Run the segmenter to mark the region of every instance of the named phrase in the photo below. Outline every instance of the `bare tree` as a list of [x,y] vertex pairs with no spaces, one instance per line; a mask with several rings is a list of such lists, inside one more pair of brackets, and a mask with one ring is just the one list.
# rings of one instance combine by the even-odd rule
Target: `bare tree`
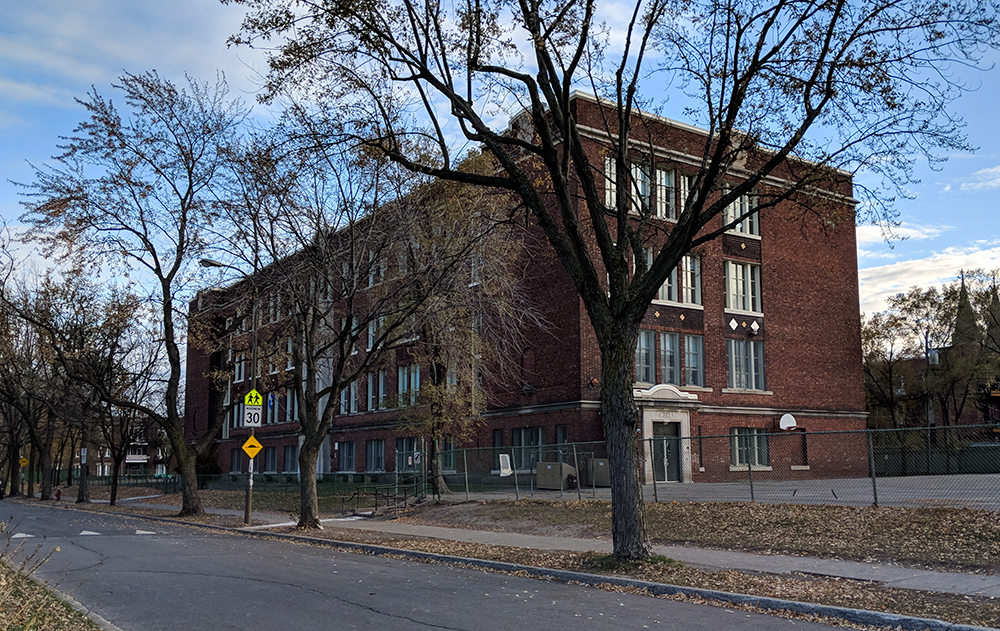
[[[271,388],[288,390],[287,411],[296,414],[302,436],[299,461],[301,499],[299,527],[319,528],[316,488],[317,456],[340,409],[341,393],[354,392],[367,378],[395,362],[397,351],[410,352],[432,323],[463,317],[470,323],[475,305],[453,291],[459,277],[468,288],[471,260],[482,255],[481,248],[512,228],[496,211],[509,212],[507,204],[481,204],[490,194],[471,190],[449,192],[393,164],[382,155],[354,145],[337,147],[316,142],[303,117],[281,145],[249,147],[243,163],[239,203],[234,207],[231,260],[225,267],[242,266],[252,273],[229,289],[227,294],[253,297],[257,305],[242,305],[243,318],[250,314],[250,326],[231,338],[232,349],[258,359],[250,364],[254,375],[272,373],[262,367],[278,360],[291,368],[271,380]],[[468,160],[464,169],[491,169],[488,162]],[[517,317],[529,318],[534,312],[525,308]]]
[[[518,197],[548,239],[582,299],[602,353],[601,410],[612,473],[612,526],[615,555],[622,559],[648,556],[638,472],[632,366],[639,325],[657,291],[688,251],[744,221],[755,209],[745,208],[720,222],[716,217],[746,194],[758,196],[760,213],[788,200],[830,225],[854,220],[855,213],[815,192],[815,186],[849,199],[842,172],[866,168],[884,176],[889,189],[868,191],[860,216],[886,219],[893,185],[907,182],[914,158],[968,146],[946,105],[963,89],[955,71],[979,64],[983,50],[998,43],[995,6],[982,2],[887,1],[698,1],[636,0],[629,10],[588,0],[516,2],[412,0],[359,3],[352,0],[227,0],[247,7],[248,15],[233,43],[271,47],[271,68],[264,99],[294,90],[335,114],[342,123],[329,129],[330,137],[356,136],[414,172],[511,191]],[[697,169],[674,225],[660,226],[646,203],[632,207],[630,192],[638,187],[632,163],[655,163],[654,145],[670,146],[640,109],[655,110],[665,85],[692,99],[688,114],[708,131],[683,149]],[[575,118],[574,90],[584,88],[602,97],[600,129],[610,147],[602,156],[587,154],[584,125]],[[471,142],[491,153],[499,167],[493,173],[469,174],[458,167]],[[414,135],[428,138],[438,146],[433,155],[412,151]],[[605,158],[613,162],[613,176],[601,187]],[[524,110],[509,130],[503,112]],[[642,250],[652,245],[656,254],[648,266]],[[617,195],[604,197],[605,187],[614,186]]]
[[48,248],[96,268],[108,267],[131,275],[154,311],[155,339],[161,341],[167,368],[162,376],[162,398],[156,405],[128,400],[91,382],[103,399],[115,405],[136,410],[161,426],[170,440],[175,464],[183,480],[183,515],[198,514],[203,509],[197,493],[196,454],[208,446],[220,425],[209,426],[205,434],[190,444],[185,440],[181,388],[184,321],[175,302],[187,291],[193,262],[206,252],[205,232],[216,216],[216,193],[227,174],[225,156],[246,113],[240,103],[227,101],[227,90],[221,78],[213,87],[189,79],[187,87],[180,87],[152,72],[139,75],[124,74],[117,86],[129,110],[125,114],[95,91],[80,102],[91,115],[61,147],[64,153],[54,158],[54,165],[36,169],[34,183],[28,186],[23,220],[32,226],[29,234]]

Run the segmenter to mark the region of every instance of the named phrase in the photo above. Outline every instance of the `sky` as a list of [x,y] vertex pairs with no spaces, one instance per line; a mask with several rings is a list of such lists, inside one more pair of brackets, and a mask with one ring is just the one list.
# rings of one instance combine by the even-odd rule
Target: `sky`
[[[130,0],[34,0],[5,3],[0,29],[0,216],[10,226],[21,216],[21,190],[12,183],[33,180],[31,164],[40,165],[56,154],[59,137],[69,134],[86,115],[74,98],[83,98],[93,86],[101,95],[116,97],[111,86],[123,72],[140,73],[153,69],[169,79],[183,83],[185,73],[203,81],[213,81],[217,71],[225,73],[232,95],[252,102],[265,64],[261,53],[243,48],[226,48],[226,38],[237,30],[243,14],[240,8],[209,0],[140,1]],[[986,72],[967,72],[961,77],[975,89],[955,103],[952,110],[966,120],[970,142],[978,148],[974,153],[952,155],[935,169],[919,164],[915,174],[921,181],[908,189],[908,198],[896,201],[900,225],[889,242],[879,227],[862,226],[857,229],[861,311],[868,314],[885,308],[885,298],[915,285],[924,287],[954,281],[962,269],[1000,269],[1000,213],[993,205],[1000,194],[1000,67]],[[683,115],[667,111],[665,115],[683,121]]]

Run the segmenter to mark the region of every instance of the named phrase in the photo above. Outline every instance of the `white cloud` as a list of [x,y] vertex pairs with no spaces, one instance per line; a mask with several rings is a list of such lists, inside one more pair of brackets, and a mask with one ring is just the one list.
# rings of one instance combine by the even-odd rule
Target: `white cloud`
[[880,266],[870,267],[859,270],[861,309],[862,313],[871,313],[886,309],[886,299],[894,294],[902,292],[913,286],[927,287],[952,282],[962,269],[978,269],[992,270],[1000,268],[1000,246],[987,247],[949,248],[925,258],[902,261]]
[[904,222],[899,226],[886,228],[878,225],[868,225],[858,226],[856,230],[858,246],[884,243],[888,241],[908,240],[915,241],[933,239],[954,228],[947,225],[924,225]]
[[994,166],[976,171],[973,175],[974,180],[967,182],[960,183],[961,190],[966,191],[986,189],[991,189],[1000,187],[1000,166]]

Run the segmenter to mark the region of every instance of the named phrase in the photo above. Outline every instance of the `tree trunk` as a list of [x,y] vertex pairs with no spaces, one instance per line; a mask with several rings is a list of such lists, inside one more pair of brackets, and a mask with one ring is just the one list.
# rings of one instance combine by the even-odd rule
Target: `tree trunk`
[[647,558],[651,552],[646,533],[644,514],[643,488],[639,479],[637,429],[641,430],[633,395],[634,373],[634,358],[637,329],[630,336],[624,324],[605,340],[602,363],[601,413],[606,439],[610,471],[614,472],[611,479],[613,551],[617,560],[635,560]]
[[297,527],[301,529],[322,529],[319,519],[316,467],[319,449],[318,441],[308,439],[303,442],[299,455],[300,505],[299,519]]
[[109,504],[115,507],[117,498],[119,486],[119,481],[120,471],[124,460],[124,456],[118,457],[113,456],[113,465],[111,485],[110,500]]
[[184,449],[174,449],[177,462],[177,471],[182,479],[182,508],[178,516],[200,515],[204,513],[197,486],[197,476],[196,457],[192,450],[187,449],[183,444]]
[[41,500],[49,500],[53,499],[52,495],[53,459],[52,451],[55,435],[55,426],[50,417],[47,423],[41,455],[42,481],[41,496]]
[[7,471],[9,480],[9,484],[6,490],[8,495],[15,496],[19,494],[18,473],[18,446],[13,439],[8,444]]
[[[78,484],[78,493],[76,503],[90,503],[89,476],[89,463],[93,458],[92,447],[88,452],[87,458],[88,462],[84,463],[81,457],[81,463]],[[90,447],[88,439],[88,433],[86,429],[80,443],[82,449]]]
[[447,484],[444,478],[441,463],[442,456],[438,447],[438,442],[436,438],[431,438],[429,442],[430,446],[430,453],[428,458],[434,491],[438,498],[445,493],[450,493],[450,489]]
[[35,476],[38,460],[38,451],[33,441],[30,443],[29,454],[29,463],[26,470],[27,478],[27,497],[34,498]]
[[67,473],[66,486],[72,486],[73,482],[72,466],[73,458],[77,449],[77,439],[75,431],[70,438],[70,443],[68,452],[69,456],[66,469],[67,469]]

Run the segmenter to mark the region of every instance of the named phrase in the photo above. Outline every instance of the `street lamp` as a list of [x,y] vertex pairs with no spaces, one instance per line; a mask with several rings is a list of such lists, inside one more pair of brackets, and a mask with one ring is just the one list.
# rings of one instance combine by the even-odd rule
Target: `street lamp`
[[[251,390],[256,391],[258,334],[257,311],[258,293],[256,283],[251,280],[254,292],[251,312],[250,316],[252,320],[253,335],[251,359]],[[249,526],[251,522],[252,496],[253,490],[253,460],[252,456],[249,460],[247,483],[245,498],[244,525]],[[203,258],[198,261],[199,266],[207,268],[226,268],[242,274],[243,272],[236,267],[211,259]],[[255,436],[255,428],[251,426],[251,437]]]

